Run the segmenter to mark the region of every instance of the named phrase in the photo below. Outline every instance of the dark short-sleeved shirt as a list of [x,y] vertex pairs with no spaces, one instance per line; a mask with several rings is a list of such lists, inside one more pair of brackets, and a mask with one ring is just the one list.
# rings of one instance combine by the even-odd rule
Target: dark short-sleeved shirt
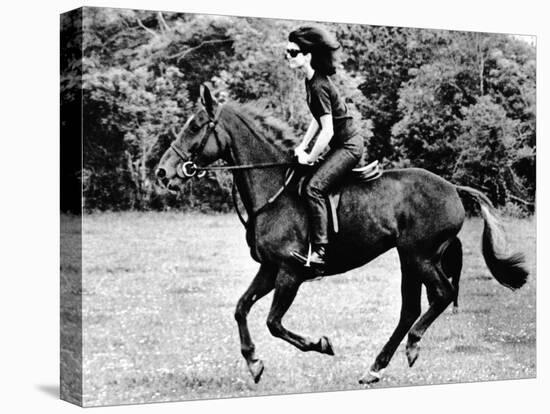
[[333,126],[334,134],[330,142],[331,147],[341,146],[349,139],[359,132],[351,115],[346,105],[329,77],[316,72],[310,81],[306,78],[305,85],[306,83],[307,102],[313,116],[320,126],[320,116],[328,114],[332,115]]

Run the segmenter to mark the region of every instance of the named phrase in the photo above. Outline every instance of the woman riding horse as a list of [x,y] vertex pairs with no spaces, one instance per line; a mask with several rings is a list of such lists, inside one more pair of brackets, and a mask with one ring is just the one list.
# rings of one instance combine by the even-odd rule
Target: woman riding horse
[[[325,264],[325,253],[328,242],[328,216],[326,200],[329,191],[348,173],[355,167],[362,158],[364,146],[363,140],[343,100],[330,78],[335,72],[335,52],[340,46],[330,34],[319,28],[305,26],[293,31],[289,35],[285,56],[291,68],[299,70],[305,75],[305,87],[307,95],[307,103],[312,116],[308,129],[300,144],[294,150],[300,164],[312,165],[318,161],[321,154],[330,146],[329,151],[316,169],[305,189],[306,200],[308,209],[309,227],[312,250],[307,262],[321,271]],[[305,152],[315,135],[316,139],[310,151]]]

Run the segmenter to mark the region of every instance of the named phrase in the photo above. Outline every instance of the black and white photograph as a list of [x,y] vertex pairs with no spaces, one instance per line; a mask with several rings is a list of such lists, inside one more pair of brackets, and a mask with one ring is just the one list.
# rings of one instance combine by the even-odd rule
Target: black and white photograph
[[[61,16],[61,81],[62,339],[61,398],[88,406],[529,378],[536,374],[535,246],[536,234],[536,40],[533,36],[108,8],[85,7]],[[65,172],[64,159],[73,159],[75,148],[83,152],[74,187]],[[83,213],[71,216],[74,198],[64,192],[80,186],[76,207]],[[74,324],[75,310],[83,325]]]
[[[315,10],[339,6],[309,2],[305,8],[276,13],[239,4],[214,7],[137,1],[53,6],[47,24],[57,35],[55,66],[37,64],[27,69],[57,90],[41,137],[38,121],[18,122],[19,128],[31,128],[17,151],[38,153],[55,143],[54,156],[43,153],[21,188],[31,200],[18,214],[28,236],[15,235],[13,246],[21,242],[19,264],[46,269],[40,281],[37,273],[23,282],[38,293],[45,285],[57,287],[55,303],[27,299],[33,325],[18,323],[32,338],[24,360],[25,376],[35,383],[33,391],[65,408],[125,406],[116,409],[216,406],[215,411],[255,411],[266,404],[276,410],[373,409],[409,410],[452,411],[462,406],[536,408],[545,374],[543,314],[544,235],[541,226],[541,144],[542,62],[540,25],[495,24],[500,10],[479,8],[474,25],[415,19],[412,14],[393,19],[361,7],[364,18]],[[36,225],[30,205],[51,217]],[[24,89],[40,96],[38,77]],[[45,98],[39,97],[32,109],[38,113]],[[57,323],[39,323],[40,313]]]

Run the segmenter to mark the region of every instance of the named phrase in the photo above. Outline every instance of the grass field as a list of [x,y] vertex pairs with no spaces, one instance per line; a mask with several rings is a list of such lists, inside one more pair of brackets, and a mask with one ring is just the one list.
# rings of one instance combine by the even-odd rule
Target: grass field
[[331,339],[336,356],[302,352],[269,334],[265,322],[272,294],[258,302],[249,315],[249,326],[259,354],[266,364],[260,384],[254,384],[241,357],[237,328],[233,316],[235,305],[259,267],[249,256],[243,229],[235,215],[208,215],[173,213],[110,213],[84,216],[83,239],[84,404],[89,405],[154,402],[219,397],[243,396],[525,378],[536,376],[535,287],[535,219],[507,221],[512,246],[525,252],[531,275],[527,285],[517,292],[512,292],[498,284],[489,274],[480,252],[482,220],[468,219],[460,235],[464,246],[464,267],[462,275],[459,313],[455,315],[448,309],[433,325],[420,343],[420,357],[413,368],[408,368],[402,344],[398,350],[382,382],[369,387],[359,386],[358,380],[390,335],[397,321],[400,307],[398,255],[393,250],[360,269],[345,274],[302,285],[297,298],[284,320],[286,326],[299,333],[316,338],[325,334]]

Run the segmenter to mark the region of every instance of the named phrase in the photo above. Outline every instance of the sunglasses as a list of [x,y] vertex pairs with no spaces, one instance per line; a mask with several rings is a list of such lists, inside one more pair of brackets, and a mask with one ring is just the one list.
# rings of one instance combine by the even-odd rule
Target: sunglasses
[[294,58],[297,57],[298,53],[299,54],[303,52],[299,49],[286,49],[285,53],[285,57],[287,53],[290,57]]

